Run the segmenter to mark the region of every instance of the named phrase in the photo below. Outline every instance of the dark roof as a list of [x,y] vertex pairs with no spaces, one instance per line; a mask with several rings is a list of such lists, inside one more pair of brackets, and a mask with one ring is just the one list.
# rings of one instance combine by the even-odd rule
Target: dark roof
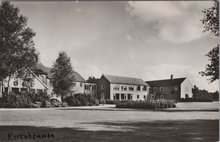
[[123,84],[138,85],[149,85],[142,80],[143,79],[128,77],[116,76],[108,75],[103,75],[110,83]]
[[179,85],[187,78],[174,78],[176,79],[171,79],[161,80],[147,81],[145,82],[147,83],[151,86],[170,86]]
[[41,63],[37,63],[36,65],[36,69],[35,67],[34,72],[37,74],[45,74],[49,76],[50,77],[51,76],[50,72],[51,68],[45,66]]
[[[49,77],[47,78],[51,78],[52,76],[51,72],[50,72],[52,68],[48,67],[46,67],[41,63],[37,63],[36,66],[35,73],[44,74],[45,74]],[[79,73],[74,71],[73,73],[74,77],[74,80],[77,82],[85,82],[86,81]]]
[[79,73],[74,71],[73,76],[74,74],[74,81],[79,82],[85,82],[86,81]]

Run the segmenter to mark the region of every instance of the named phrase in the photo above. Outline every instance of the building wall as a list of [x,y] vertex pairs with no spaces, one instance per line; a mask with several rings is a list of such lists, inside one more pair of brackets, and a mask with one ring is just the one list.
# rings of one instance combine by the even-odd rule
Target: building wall
[[74,94],[80,93],[84,93],[84,82],[74,82],[74,84],[71,90]]
[[[153,98],[157,99],[161,98],[160,99],[164,98],[167,99],[172,99],[179,100],[180,98],[180,86],[176,85],[172,86],[152,86],[150,90],[151,90],[150,92],[151,94],[149,98],[149,99],[153,99]],[[152,97],[153,96],[155,97]]]
[[[140,90],[137,90],[138,85],[134,85],[120,84],[110,84],[110,99],[113,100],[117,99],[122,100],[143,100],[147,99],[147,95],[149,94],[149,88],[150,87],[146,86],[146,90],[144,90],[144,86],[140,86]],[[124,88],[128,88],[126,90],[122,89],[122,87]],[[122,94],[124,94],[124,98],[122,98]],[[131,87],[134,89],[129,89],[129,87]],[[131,98],[129,98],[129,95],[133,97]],[[118,94],[119,98],[116,97]]]
[[[99,79],[97,86],[97,99],[101,99],[102,94],[104,94],[104,99],[110,99],[110,84],[108,80],[103,76]],[[100,88],[103,86],[104,86],[104,88]]]
[[181,85],[181,96],[179,97],[183,98],[186,98],[186,93],[190,99],[191,97],[192,99],[193,93],[192,95],[192,90],[193,86],[188,79],[185,79],[183,83]]
[[97,85],[94,83],[84,83],[84,93],[87,94],[91,95],[95,97],[97,97]]
[[[22,88],[24,88],[22,84],[23,82],[23,80],[19,78],[17,78],[11,77],[10,79],[9,86],[9,91],[12,91],[13,88],[17,88],[20,92]],[[48,89],[37,79],[35,77],[33,81],[34,82],[32,87],[31,88],[31,89],[35,89],[35,91],[36,93],[38,89],[39,90],[44,91]],[[9,78],[6,78],[6,79],[3,84],[4,84],[4,87],[7,87],[8,85],[8,80]],[[13,83],[17,81],[18,83],[17,85]],[[46,79],[46,76],[45,75],[41,75],[44,76]]]

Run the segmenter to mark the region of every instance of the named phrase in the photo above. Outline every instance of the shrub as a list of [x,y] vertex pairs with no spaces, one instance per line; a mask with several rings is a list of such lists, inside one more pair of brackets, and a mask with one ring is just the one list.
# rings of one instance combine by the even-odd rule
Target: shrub
[[106,104],[115,104],[115,101],[113,100],[107,99],[105,100]]
[[12,92],[6,93],[8,92],[3,92],[3,95],[1,99],[0,100],[0,107],[9,108],[36,108],[40,107],[42,102],[47,101],[49,100],[49,96],[44,92],[40,93],[34,93],[24,92],[20,92],[16,93]]
[[70,106],[88,106],[99,105],[99,104],[98,100],[90,95],[84,94],[74,94],[76,95],[72,95],[65,98],[64,101]]
[[51,107],[51,103],[48,101],[46,100],[42,102],[41,107],[46,108],[47,108]]
[[99,102],[99,104],[106,104],[106,101],[104,99],[100,99]]
[[68,104],[65,102],[64,102],[60,105],[63,107],[68,107]]
[[164,100],[156,100],[144,101],[140,101],[126,100],[114,102],[116,103],[116,108],[138,108],[149,109],[164,108],[171,108],[176,107],[175,102],[174,100],[166,100],[162,99]]
[[180,102],[213,102],[213,100],[208,98],[184,98],[186,99],[182,98],[181,97]]
[[50,98],[48,94],[45,92],[42,92],[38,93],[29,93],[28,95],[32,98],[32,102],[42,102],[46,100],[49,101],[49,97]]
[[3,95],[1,101],[1,107],[12,108],[24,108],[31,107],[31,98],[27,96],[24,94],[20,93],[16,94],[12,92],[8,93],[3,93]]
[[52,98],[54,99],[50,99],[51,106],[54,107],[61,107],[62,106],[62,102],[59,101],[59,100]]

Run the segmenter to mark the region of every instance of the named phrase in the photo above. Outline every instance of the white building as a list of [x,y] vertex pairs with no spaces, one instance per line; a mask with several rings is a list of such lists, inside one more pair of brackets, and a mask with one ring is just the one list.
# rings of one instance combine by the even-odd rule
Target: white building
[[87,94],[88,94],[96,98],[97,96],[97,85],[94,83],[86,83],[88,82],[84,83],[84,93]]

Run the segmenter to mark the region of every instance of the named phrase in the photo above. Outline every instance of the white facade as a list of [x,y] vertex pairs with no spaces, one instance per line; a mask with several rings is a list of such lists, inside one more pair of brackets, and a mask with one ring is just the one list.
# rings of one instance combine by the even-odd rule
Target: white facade
[[133,85],[117,84],[110,84],[110,99],[113,100],[143,100],[147,99],[147,95],[149,94],[149,88],[150,88],[149,86],[145,86],[145,87],[142,85]]
[[189,98],[192,98],[193,95],[192,90],[193,86],[187,78],[182,82],[181,87],[181,96],[179,97],[184,98],[186,98],[187,94]]
[[80,93],[84,93],[84,82],[74,82],[74,84],[71,90],[74,94]]
[[87,94],[91,95],[95,97],[97,96],[97,85],[94,83],[84,83],[84,93]]
[[[29,84],[31,84],[30,91],[38,93],[36,92],[44,92],[48,90],[48,88],[46,84],[50,83],[49,82],[49,81],[46,77],[45,75],[40,75],[40,77],[34,77],[33,81],[34,82]],[[23,80],[19,78],[11,77],[9,83],[9,91],[15,91],[20,92],[24,89],[26,89],[23,85]],[[3,92],[4,92],[6,87],[8,87],[8,83],[9,77],[7,77],[3,82]]]

